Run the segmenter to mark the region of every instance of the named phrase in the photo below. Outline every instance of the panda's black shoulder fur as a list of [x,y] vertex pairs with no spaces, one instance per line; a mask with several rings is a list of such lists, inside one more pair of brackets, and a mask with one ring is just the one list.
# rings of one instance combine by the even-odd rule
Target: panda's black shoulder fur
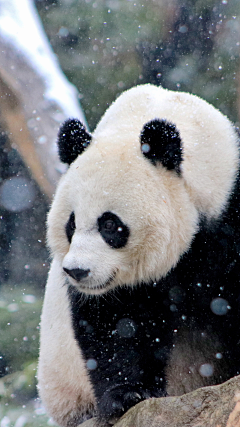
[[71,307],[72,319],[75,337],[81,346],[94,387],[98,404],[100,419],[108,419],[112,416],[119,416],[138,401],[150,397],[167,395],[167,381],[165,369],[171,351],[177,338],[178,332],[181,328],[192,329],[200,341],[207,339],[202,332],[207,330],[209,342],[213,341],[213,355],[215,372],[209,381],[205,378],[207,384],[220,383],[240,372],[240,351],[239,347],[240,331],[236,324],[240,314],[240,253],[239,186],[240,180],[238,175],[234,190],[220,219],[209,222],[203,217],[200,223],[199,229],[189,251],[182,257],[176,267],[159,283],[141,284],[132,289],[122,287],[114,293],[96,297],[84,298],[70,285],[68,293]]

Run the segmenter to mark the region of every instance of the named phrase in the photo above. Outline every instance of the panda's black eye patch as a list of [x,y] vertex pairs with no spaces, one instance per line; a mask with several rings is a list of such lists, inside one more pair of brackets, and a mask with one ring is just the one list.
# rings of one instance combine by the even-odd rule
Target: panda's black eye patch
[[65,227],[65,229],[67,237],[69,243],[71,243],[72,238],[74,234],[76,228],[75,221],[75,216],[74,212],[72,212],[69,217],[68,221]]
[[116,249],[124,247],[127,243],[130,232],[128,227],[121,220],[118,216],[111,212],[105,212],[102,216],[98,218],[97,223],[98,221],[98,230],[103,238],[109,246]]

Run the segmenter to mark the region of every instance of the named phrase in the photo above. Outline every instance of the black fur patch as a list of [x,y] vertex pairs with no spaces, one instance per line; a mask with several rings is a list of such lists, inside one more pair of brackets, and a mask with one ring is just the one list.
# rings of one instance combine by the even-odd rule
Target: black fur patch
[[92,137],[86,130],[83,124],[79,120],[75,119],[69,119],[64,122],[59,131],[58,136],[58,142],[59,156],[61,161],[70,165],[87,147],[90,143]]
[[180,175],[180,165],[182,161],[182,145],[180,136],[178,131],[174,124],[163,120],[156,119],[145,124],[141,133],[141,144],[142,152],[155,166],[157,161],[160,161],[163,165],[165,167],[170,170],[174,170]]
[[109,246],[116,249],[124,247],[127,243],[128,238],[130,233],[129,229],[121,220],[118,216],[111,212],[105,212],[98,220],[98,230],[103,238]]
[[[69,286],[68,293],[70,303],[72,322],[75,338],[79,344],[84,358],[90,379],[93,385],[97,403],[97,414],[102,423],[96,425],[109,425],[106,420],[117,418],[138,402],[149,397],[162,397],[165,393],[164,367],[166,363],[169,351],[172,345],[172,329],[176,327],[171,320],[165,323],[170,307],[162,305],[162,294],[158,295],[162,287],[154,287],[152,296],[150,286],[141,286],[131,289],[119,288],[114,298],[111,293],[89,298],[83,297],[74,286]],[[161,345],[158,341],[159,334],[161,334]]]
[[75,221],[75,216],[74,212],[72,212],[65,227],[65,229],[67,237],[69,243],[71,243],[72,238],[74,234],[76,228]]

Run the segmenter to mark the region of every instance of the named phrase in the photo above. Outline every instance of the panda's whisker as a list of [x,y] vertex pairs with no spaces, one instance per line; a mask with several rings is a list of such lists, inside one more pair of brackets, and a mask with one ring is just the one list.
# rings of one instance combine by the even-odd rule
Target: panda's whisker
[[117,294],[117,289],[111,289],[108,294],[109,296],[109,298],[110,296],[112,300],[115,300],[122,304],[121,298],[120,300],[119,297],[115,294]]

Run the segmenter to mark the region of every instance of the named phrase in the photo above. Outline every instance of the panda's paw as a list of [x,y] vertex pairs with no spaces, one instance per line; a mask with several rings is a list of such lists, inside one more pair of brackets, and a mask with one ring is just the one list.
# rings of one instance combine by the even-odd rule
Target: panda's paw
[[98,417],[103,426],[107,426],[112,425],[129,409],[134,406],[141,401],[151,396],[147,391],[142,389],[142,388],[124,384],[125,385],[121,385],[115,386],[105,391],[98,403]]

